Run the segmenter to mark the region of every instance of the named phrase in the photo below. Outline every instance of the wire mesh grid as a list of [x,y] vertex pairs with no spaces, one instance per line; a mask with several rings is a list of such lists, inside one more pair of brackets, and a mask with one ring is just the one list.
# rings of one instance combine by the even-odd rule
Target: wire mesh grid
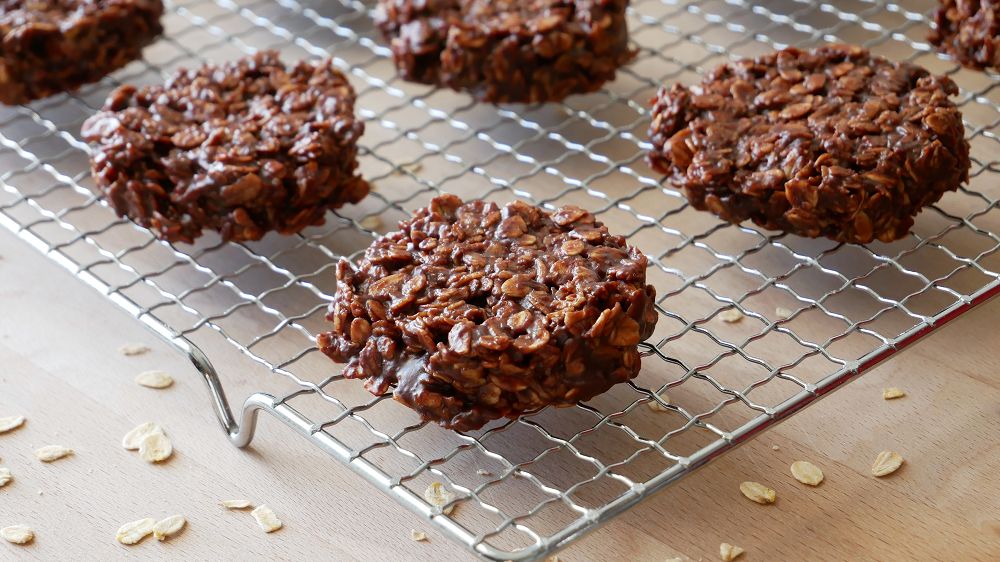
[[[679,478],[817,399],[1000,290],[997,195],[1000,100],[998,76],[968,71],[933,53],[925,39],[935,1],[839,0],[835,3],[780,0],[632,0],[629,25],[639,58],[602,92],[543,106],[491,106],[474,103],[465,95],[400,81],[369,19],[370,2],[320,0],[179,0],[168,3],[166,34],[137,61],[96,85],[0,113],[0,221],[188,354],[207,379],[221,423],[238,446],[250,443],[257,411],[269,412],[480,556],[498,560],[530,560],[551,553]],[[340,255],[356,259],[373,238],[441,191],[504,202],[519,198],[550,208],[572,203],[589,209],[650,256],[649,280],[657,287],[659,320],[638,378],[576,408],[550,409],[462,434],[427,425],[394,401],[369,395],[312,347],[335,286],[333,267]],[[912,235],[894,244],[841,245],[730,225],[688,207],[682,195],[645,165],[647,102],[661,83],[697,81],[700,72],[726,60],[791,45],[808,46],[827,41],[856,42],[892,59],[913,61],[956,79],[973,157],[970,184],[920,215]],[[230,59],[264,48],[279,49],[287,60],[332,55],[358,90],[358,111],[367,124],[361,167],[376,189],[363,203],[330,215],[327,224],[291,237],[270,235],[258,243],[226,244],[210,234],[193,245],[167,245],[110,211],[96,195],[79,129],[113,87],[123,82],[153,83],[178,67]],[[261,366],[252,376],[262,391],[247,398],[238,424],[224,395],[225,364],[217,372],[210,359],[217,346],[233,345]],[[444,510],[424,502],[422,492],[432,481],[441,481],[455,498]],[[740,310],[742,321],[725,323],[723,311]]]

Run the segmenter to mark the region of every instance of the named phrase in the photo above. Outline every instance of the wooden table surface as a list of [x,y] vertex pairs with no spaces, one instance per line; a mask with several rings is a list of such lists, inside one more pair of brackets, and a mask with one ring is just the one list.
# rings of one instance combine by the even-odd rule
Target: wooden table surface
[[[0,542],[0,559],[107,560],[131,558],[323,560],[465,560],[472,556],[427,527],[429,542],[412,543],[409,529],[421,527],[418,519],[274,421],[264,418],[252,447],[243,451],[230,446],[214,418],[204,385],[187,362],[92,290],[4,231],[0,237],[0,415],[26,415],[25,427],[0,436],[0,465],[12,470],[15,480],[0,490],[0,527],[22,523],[34,528],[37,540],[24,547]],[[1000,555],[1000,335],[996,328],[1000,302],[994,300],[785,423],[642,504],[559,554],[561,560],[717,560],[720,541],[745,547],[744,560],[996,560]],[[167,464],[151,466],[119,445],[124,432],[149,419],[162,424],[173,440],[176,452]],[[161,544],[151,538],[131,548],[114,542],[115,530],[123,523],[145,517],[163,517],[182,513],[190,522],[181,535]],[[248,512],[226,512],[216,502],[237,497],[271,505],[286,525],[269,536],[258,529]],[[899,451],[907,461],[897,474],[877,480],[868,473],[875,455],[885,448]],[[758,480],[778,489],[778,502],[770,507],[753,504],[738,493],[743,480]],[[793,481],[788,464],[803,458],[822,467],[827,480],[816,489]],[[172,372],[178,382],[162,392],[139,387],[131,381],[137,372],[155,368]],[[31,451],[51,443],[73,448],[75,455],[47,465],[35,460]],[[153,351],[140,357],[122,357],[117,349],[125,343],[145,343]],[[885,385],[905,388],[908,397],[888,402],[880,394]]]

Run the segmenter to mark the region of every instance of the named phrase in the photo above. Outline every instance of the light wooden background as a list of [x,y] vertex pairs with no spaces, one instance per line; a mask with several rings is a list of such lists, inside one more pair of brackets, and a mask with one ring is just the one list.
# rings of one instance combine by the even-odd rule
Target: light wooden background
[[[88,288],[6,232],[0,233],[0,416],[22,414],[30,420],[20,430],[0,436],[0,466],[10,467],[16,480],[0,490],[0,527],[21,522],[36,529],[36,542],[23,548],[0,542],[0,559],[77,560],[153,559],[218,560],[265,558],[275,560],[465,560],[469,554],[426,527],[429,542],[412,543],[408,530],[422,527],[416,518],[269,418],[264,418],[252,448],[241,452],[228,444],[211,411],[205,389],[188,363]],[[722,540],[747,548],[743,560],[996,560],[1000,555],[1000,340],[996,327],[1000,301],[986,305],[772,431],[648,501],[559,554],[563,561],[602,560],[660,561],[670,557],[716,560]],[[119,446],[123,433],[149,419],[162,424],[172,438],[177,452],[167,464],[153,467]],[[116,544],[113,534],[120,524],[143,517],[161,517],[176,513],[187,516],[189,527],[166,544],[149,539],[132,548]],[[286,528],[266,536],[246,512],[225,512],[217,501],[242,497],[273,506]],[[900,451],[907,462],[897,474],[879,481],[868,474],[873,457],[886,447]],[[803,458],[821,466],[828,479],[816,490],[796,483],[788,472],[788,464]],[[759,506],[744,499],[737,489],[741,480],[757,480],[776,488],[780,497],[774,506]],[[152,367],[172,372],[178,381],[173,388],[158,392],[134,385],[134,374]],[[31,451],[49,443],[74,448],[76,455],[46,466],[34,459]],[[141,357],[124,358],[116,351],[124,343],[147,343],[154,351]],[[883,402],[880,389],[888,385],[903,387],[910,395],[901,400]],[[237,381],[235,392],[251,390],[250,381]]]

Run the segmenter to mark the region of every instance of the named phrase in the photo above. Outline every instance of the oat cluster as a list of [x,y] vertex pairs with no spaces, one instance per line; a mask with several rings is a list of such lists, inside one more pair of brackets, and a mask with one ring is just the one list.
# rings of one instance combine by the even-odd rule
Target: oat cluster
[[420,0],[380,0],[375,16],[376,24],[390,42],[396,65],[404,79],[470,91],[480,102],[538,102],[559,101],[571,94],[592,92],[614,78],[617,69],[631,60],[635,53],[628,47],[628,33],[625,15],[628,0],[447,0],[431,2]]
[[855,243],[897,240],[908,233],[916,213],[968,180],[969,150],[960,112],[948,98],[959,90],[949,78],[930,75],[924,68],[908,63],[894,63],[851,45],[829,45],[806,51],[793,48],[720,66],[708,74],[698,86],[662,88],[655,99],[650,135],[654,147],[648,157],[651,165],[684,190],[692,205],[734,223],[750,220],[764,228]]
[[328,316],[333,328],[317,338],[320,349],[337,362],[346,362],[345,377],[363,379],[371,392],[381,395],[393,388],[396,399],[415,409],[424,418],[458,430],[474,429],[495,418],[512,417],[550,405],[566,405],[585,400],[635,376],[641,367],[637,344],[652,333],[657,317],[653,307],[655,290],[644,282],[648,259],[588,213],[576,207],[564,207],[552,214],[518,201],[504,206],[482,201],[463,203],[457,196],[439,196],[393,232],[375,240],[356,267],[346,260],[337,265],[338,288]]
[[226,241],[257,240],[270,230],[288,234],[322,222],[327,211],[364,198],[370,187],[357,173],[357,142],[365,128],[354,116],[355,91],[330,60],[298,63],[288,68],[272,50],[232,62],[176,72],[165,84],[142,87],[124,85],[111,93],[102,111],[86,121],[81,134],[96,145],[91,164],[95,181],[114,210],[151,230],[163,240],[192,242],[205,229],[217,230]]

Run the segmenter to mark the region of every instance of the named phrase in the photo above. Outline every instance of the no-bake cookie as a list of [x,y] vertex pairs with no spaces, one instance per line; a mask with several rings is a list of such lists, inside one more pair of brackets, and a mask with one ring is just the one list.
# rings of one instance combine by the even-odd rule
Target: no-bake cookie
[[992,0],[939,0],[940,4],[935,13],[935,27],[929,35],[930,42],[938,47],[940,51],[952,55],[957,61],[966,66],[979,69],[990,68],[1000,70],[1000,3]]
[[84,123],[83,136],[96,144],[92,159],[93,176],[109,203],[119,213],[150,229],[163,240],[192,242],[206,228],[218,231],[224,240],[257,240],[270,230],[289,234],[311,225],[323,224],[325,212],[363,199],[370,186],[357,174],[357,142],[365,127],[354,116],[355,93],[343,74],[334,68],[331,61],[301,62],[287,69],[274,52],[262,52],[235,62],[179,71],[163,85],[142,87],[122,86],[110,95],[102,111]]
[[650,164],[683,190],[694,208],[711,211],[725,220],[737,223],[749,219],[764,228],[852,243],[896,240],[908,234],[915,214],[967,180],[970,161],[961,114],[948,97],[958,92],[950,78],[930,75],[924,68],[908,63],[894,63],[855,46],[831,45],[807,51],[791,48],[776,53],[723,65],[710,72],[698,86],[661,88],[652,111]]
[[552,214],[518,201],[501,207],[484,201],[463,203],[458,197],[445,194],[399,225],[399,230],[376,239],[356,266],[343,259],[337,266],[338,287],[328,315],[333,329],[318,336],[318,347],[336,362],[346,363],[345,377],[365,380],[368,390],[379,396],[393,390],[396,399],[417,411],[423,418],[457,430],[477,429],[490,420],[514,416],[550,405],[567,406],[588,399],[634,377],[641,367],[637,344],[651,335],[657,319],[654,307],[655,288],[645,283],[647,259],[587,212],[575,207],[565,207]]
[[402,76],[409,81],[447,86],[457,90],[467,90],[480,101],[499,103],[508,102],[544,102],[561,100],[571,94],[593,92],[615,77],[616,69],[630,61],[635,53],[629,48],[625,11],[629,0],[380,0],[375,18],[377,25],[390,42],[395,62]]
[[0,6],[0,102],[10,105],[22,103],[79,87],[83,84],[96,81],[112,71],[139,57],[143,47],[152,42],[163,31],[160,22],[163,6],[160,0],[1,0]]

